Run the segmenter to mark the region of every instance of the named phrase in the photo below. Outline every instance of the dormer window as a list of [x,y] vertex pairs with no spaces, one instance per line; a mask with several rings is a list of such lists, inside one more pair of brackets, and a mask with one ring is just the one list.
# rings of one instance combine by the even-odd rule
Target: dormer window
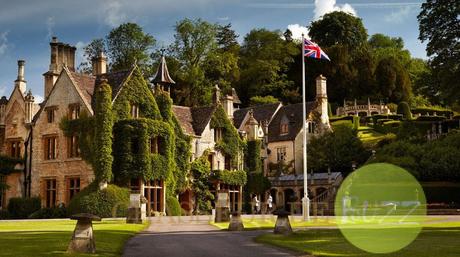
[[282,120],[281,118],[280,127],[280,133],[281,135],[286,134],[290,133],[289,132],[289,121],[287,117],[285,116],[283,116]]
[[222,128],[214,128],[214,141],[217,142],[221,140],[222,138]]
[[139,108],[137,104],[131,104],[131,111],[130,111],[132,119],[133,118],[139,118]]
[[69,119],[74,120],[79,118],[80,112],[80,104],[78,103],[74,103],[76,104],[70,104],[69,107]]

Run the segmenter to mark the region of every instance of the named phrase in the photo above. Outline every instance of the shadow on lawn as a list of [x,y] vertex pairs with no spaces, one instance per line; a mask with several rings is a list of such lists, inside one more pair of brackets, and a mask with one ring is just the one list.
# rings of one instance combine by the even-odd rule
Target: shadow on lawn
[[97,253],[93,255],[85,254],[68,254],[66,251],[72,235],[72,231],[32,231],[10,232],[0,232],[0,256],[13,256],[17,257],[42,256],[112,256],[120,256],[122,252],[124,242],[132,236],[133,232],[118,230],[95,230],[95,234]]
[[411,244],[399,251],[388,254],[373,254],[365,252],[349,243],[344,237],[339,230],[335,229],[323,230],[309,230],[301,231],[289,236],[283,236],[271,234],[266,234],[261,236],[256,239],[257,242],[266,243],[287,248],[295,251],[313,254],[316,256],[348,256],[371,257],[431,257],[435,256],[450,257],[456,257],[460,256],[460,247],[457,245],[460,240],[460,228],[424,228],[418,237]]

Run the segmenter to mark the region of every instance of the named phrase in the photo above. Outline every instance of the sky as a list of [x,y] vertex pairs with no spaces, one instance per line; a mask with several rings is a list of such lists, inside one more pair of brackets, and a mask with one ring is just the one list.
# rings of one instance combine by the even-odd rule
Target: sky
[[112,29],[125,22],[135,22],[142,26],[144,31],[154,36],[159,47],[166,46],[172,42],[176,22],[184,18],[201,18],[210,22],[224,24],[230,23],[239,35],[240,42],[250,30],[256,28],[278,29],[282,31],[290,28],[295,38],[308,33],[308,25],[327,13],[338,10],[344,11],[361,18],[369,35],[380,33],[395,37],[402,37],[406,47],[414,57],[426,59],[425,45],[418,40],[418,23],[416,17],[420,11],[422,0],[77,0],[0,0],[0,96],[11,94],[17,74],[17,60],[22,59],[26,60],[25,73],[28,89],[32,90],[38,103],[43,99],[43,74],[48,70],[50,55],[49,43],[52,36],[57,36],[59,41],[77,46],[77,66],[82,60],[82,48],[93,39],[103,37]]

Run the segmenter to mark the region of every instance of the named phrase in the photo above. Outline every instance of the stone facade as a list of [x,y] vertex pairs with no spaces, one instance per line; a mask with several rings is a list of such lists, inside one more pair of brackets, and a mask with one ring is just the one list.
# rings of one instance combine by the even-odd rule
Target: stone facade
[[[54,205],[62,204],[68,205],[70,198],[70,179],[75,179],[79,180],[78,191],[88,185],[94,178],[94,174],[90,166],[83,160],[79,157],[70,155],[70,138],[66,137],[60,127],[61,120],[65,117],[69,117],[70,113],[70,108],[78,107],[81,113],[91,113],[92,111],[86,104],[78,90],[71,77],[71,73],[67,68],[63,68],[53,88],[43,104],[41,110],[35,118],[33,126],[33,133],[32,146],[33,150],[32,163],[32,188],[31,192],[33,196],[41,196],[43,206],[50,205],[46,203],[47,190],[46,185],[47,180],[55,180],[56,184],[56,197]],[[50,151],[49,138],[54,138],[55,142],[51,142],[55,148],[54,157]],[[49,117],[51,111],[54,117],[51,121]]]

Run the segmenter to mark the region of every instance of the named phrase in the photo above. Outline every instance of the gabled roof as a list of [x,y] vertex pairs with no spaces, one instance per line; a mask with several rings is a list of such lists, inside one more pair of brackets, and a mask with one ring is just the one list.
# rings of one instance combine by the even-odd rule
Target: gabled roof
[[129,76],[130,76],[134,69],[134,67],[130,68],[132,69],[120,71],[108,73],[106,74],[98,75],[95,82],[96,85],[100,84],[101,80],[103,79],[107,79],[108,84],[112,87],[112,100],[114,101],[115,99],[118,95],[121,90],[122,87],[126,81]]
[[201,135],[206,127],[207,125],[210,121],[215,110],[216,110],[216,106],[211,106],[207,107],[193,107],[191,111],[192,111],[193,123],[193,127],[196,135]]
[[233,113],[233,121],[234,125],[237,129],[240,128],[243,122],[251,109],[252,109],[254,114],[254,118],[259,122],[259,124],[264,121],[266,121],[270,122],[278,109],[281,105],[281,103],[275,103],[273,104],[267,104],[250,107],[241,109],[238,110]]
[[[297,104],[292,104],[281,107],[269,125],[268,142],[281,141],[289,141],[294,140],[303,127],[303,121],[307,118],[302,118],[303,114],[302,108],[303,104],[299,103]],[[280,134],[280,129],[281,121],[287,118],[289,122],[289,128],[288,133],[284,134]],[[307,102],[307,117],[312,110],[316,107],[316,102]]]
[[190,107],[179,106],[173,105],[172,110],[175,116],[176,117],[185,133],[189,135],[195,135],[195,132],[193,126],[193,119],[191,109]]
[[173,106],[173,111],[181,126],[187,134],[192,135],[201,136],[204,131],[206,127],[209,123],[215,110],[216,110],[216,106],[200,107]]
[[82,97],[86,102],[91,103],[92,97],[94,93],[94,87],[96,79],[94,76],[86,74],[74,72],[69,70],[69,74],[75,85],[78,89],[80,92]]

